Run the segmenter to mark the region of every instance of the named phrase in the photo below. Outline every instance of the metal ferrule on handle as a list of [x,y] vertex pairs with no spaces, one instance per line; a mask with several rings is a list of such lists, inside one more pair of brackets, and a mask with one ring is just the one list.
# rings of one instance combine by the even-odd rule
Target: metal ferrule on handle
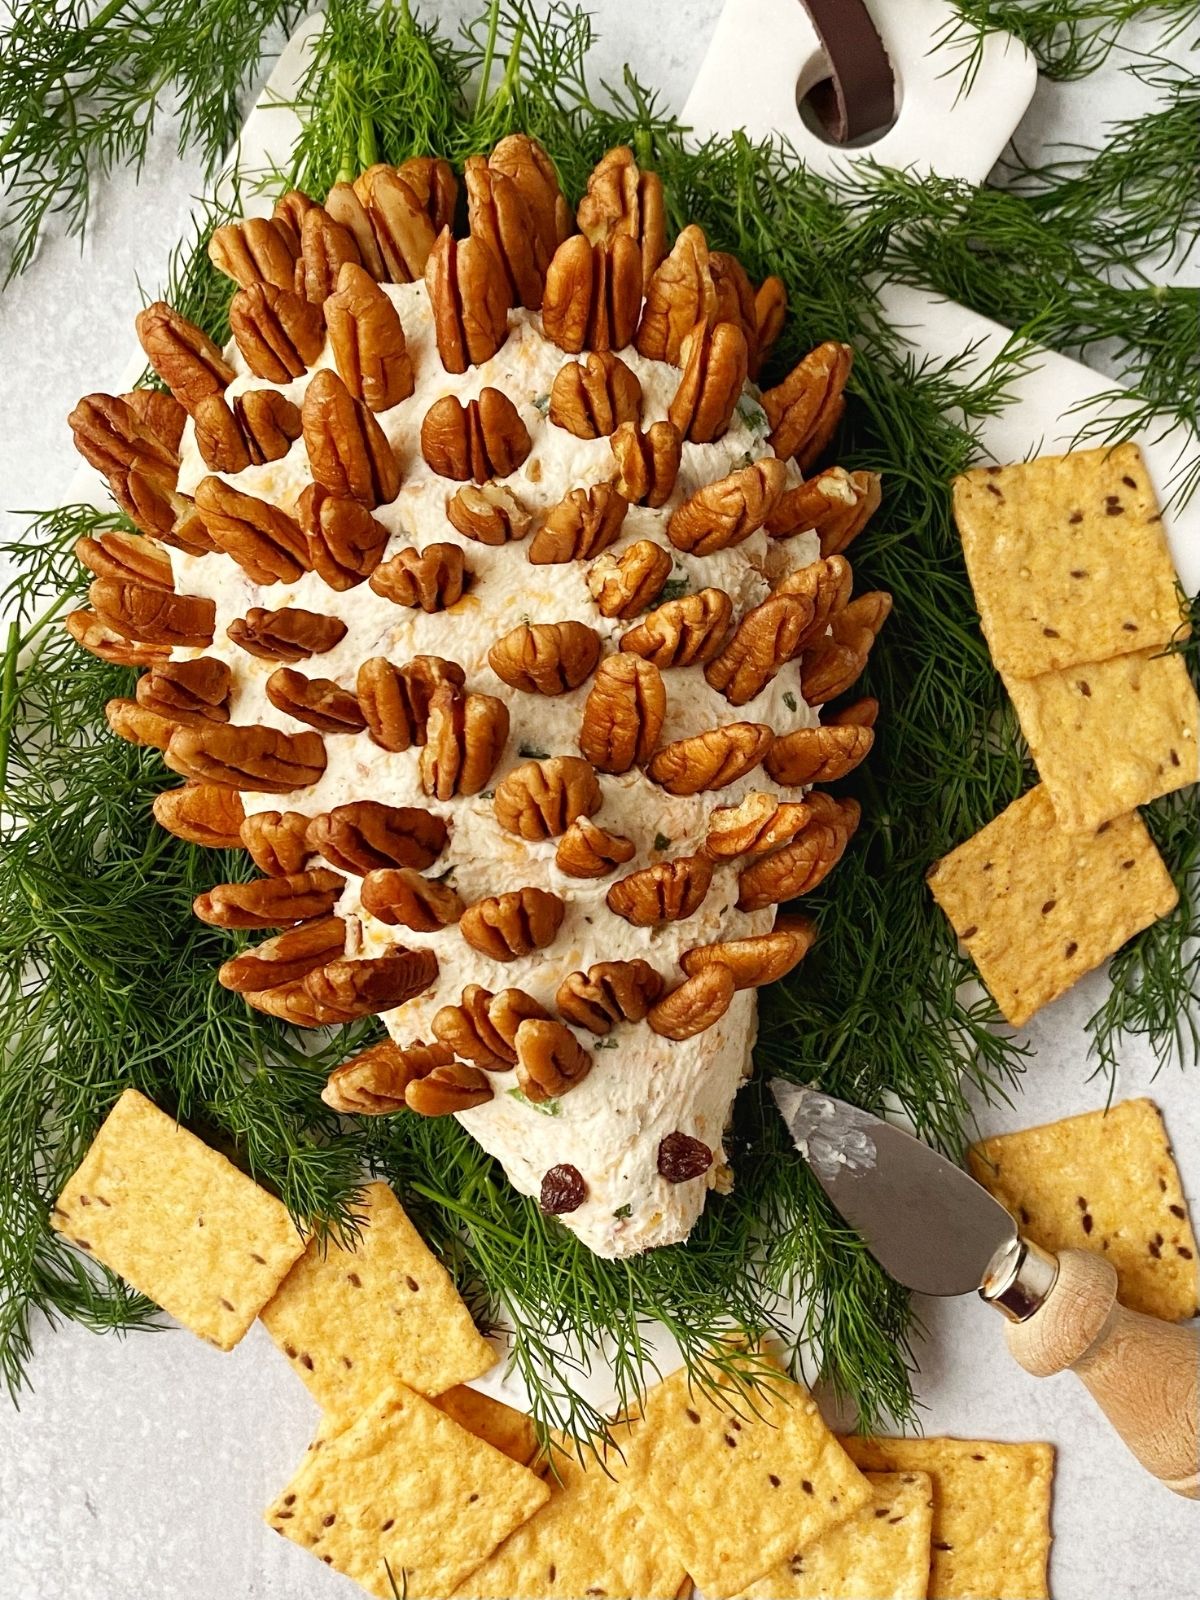
[[1003,1247],[989,1267],[986,1279],[979,1292],[984,1300],[998,1308],[1011,1322],[1023,1322],[1041,1307],[1054,1287],[1058,1274],[1058,1258],[1024,1237],[1018,1236]]

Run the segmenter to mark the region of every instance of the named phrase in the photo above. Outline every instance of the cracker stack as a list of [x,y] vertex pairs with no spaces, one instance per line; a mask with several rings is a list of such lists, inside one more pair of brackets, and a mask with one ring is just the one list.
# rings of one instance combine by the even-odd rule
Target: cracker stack
[[1176,903],[1177,893],[1134,808],[1197,780],[1200,769],[1200,707],[1182,656],[1167,649],[1187,634],[1185,616],[1155,494],[1136,444],[969,471],[954,483],[954,509],[984,631],[1043,782],[933,868],[929,882],[1007,1020],[1017,1027]]

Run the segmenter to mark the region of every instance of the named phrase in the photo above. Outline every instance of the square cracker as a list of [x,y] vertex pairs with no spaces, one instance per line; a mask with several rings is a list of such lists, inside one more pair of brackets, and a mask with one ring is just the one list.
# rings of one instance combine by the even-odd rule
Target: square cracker
[[[610,1600],[674,1600],[688,1575],[657,1521],[640,1504],[637,1496],[607,1473],[603,1464],[593,1458],[583,1467],[573,1454],[558,1453],[545,1473],[551,1499],[530,1521],[516,1531],[455,1593],[454,1600],[508,1600],[512,1597],[535,1597],[539,1600],[576,1600],[589,1595],[605,1595]],[[569,1441],[559,1440],[565,1451],[572,1449]]]
[[94,1256],[200,1337],[226,1351],[238,1343],[306,1246],[283,1204],[134,1089],[122,1093],[51,1211],[51,1226]]
[[458,1385],[435,1397],[434,1403],[462,1427],[501,1451],[511,1459],[523,1465],[531,1465],[540,1452],[539,1434],[532,1417],[482,1392],[465,1385]]
[[1062,826],[1081,831],[1125,814],[1163,794],[1196,782],[1200,772],[1200,704],[1181,655],[1140,651],[1027,679],[1006,678],[1006,685],[1041,778]]
[[467,1432],[425,1398],[399,1385],[377,1397],[354,1422],[338,1431],[323,1427],[293,1478],[264,1515],[271,1526],[382,1600],[400,1592],[413,1600],[443,1600],[515,1530],[543,1506],[551,1493],[538,1476]]
[[870,1502],[815,1544],[793,1554],[786,1563],[746,1589],[745,1600],[876,1600],[885,1595],[891,1600],[926,1600],[930,1574],[932,1510],[932,1483],[926,1472],[866,1472],[873,1494]]
[[1010,1025],[1019,1026],[1178,902],[1177,891],[1142,821],[1133,813],[1085,833],[1072,833],[1059,824],[1044,785],[1022,796],[982,830],[935,864],[928,876],[929,887],[976,964],[983,980]]
[[673,1549],[709,1600],[736,1594],[850,1516],[870,1499],[870,1488],[827,1427],[806,1388],[756,1362],[754,1391],[731,1393],[730,1379],[713,1372],[712,1381],[726,1386],[718,1397],[680,1371],[647,1392],[640,1414],[615,1429],[616,1442],[626,1461],[617,1471],[645,1511],[660,1524]]
[[476,1328],[449,1275],[426,1246],[388,1185],[379,1181],[366,1186],[361,1202],[362,1227],[351,1249],[312,1241],[260,1318],[321,1407],[351,1415],[396,1381],[425,1395],[433,1395],[478,1376],[495,1364],[495,1353]]
[[1043,1443],[1005,1443],[947,1438],[844,1438],[843,1445],[860,1467],[873,1471],[928,1472],[933,1484],[932,1556],[928,1600],[1049,1600],[1048,1567],[1051,1537],[1050,1518],[1054,1455],[1053,1447]]
[[969,1150],[970,1171],[1017,1219],[1023,1232],[1049,1249],[1078,1248],[1104,1253],[1118,1273],[1120,1298],[1129,1308],[1168,1320],[1182,1320],[1198,1314],[1197,1245],[1180,1179],[1158,1108],[1144,1097],[1045,1125],[982,1140]]
[[995,663],[1002,673],[1025,677],[1167,643],[1180,629],[1182,617],[1175,572],[1154,492],[1136,444],[1047,456],[1004,468],[975,468],[954,480],[952,503],[981,620]]

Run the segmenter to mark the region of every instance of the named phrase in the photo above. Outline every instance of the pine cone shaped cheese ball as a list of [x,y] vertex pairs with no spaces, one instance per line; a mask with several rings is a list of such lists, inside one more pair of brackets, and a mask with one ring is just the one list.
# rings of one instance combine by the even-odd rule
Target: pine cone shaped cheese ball
[[[475,238],[453,236],[453,175],[412,187],[430,164],[376,169],[304,213],[302,239],[279,226],[223,230],[236,339],[223,352],[161,305],[142,334],[187,417],[178,446],[160,447],[122,411],[93,405],[77,441],[122,504],[140,508],[142,533],[80,550],[95,574],[90,611],[73,613],[69,629],[84,649],[146,669],[145,688],[114,704],[114,730],[165,749],[160,823],[199,848],[241,840],[262,877],[231,885],[215,864],[199,912],[218,926],[262,928],[262,940],[240,952],[231,937],[222,980],[259,1011],[307,1027],[378,1012],[395,1046],[362,1053],[331,1083],[327,1103],[346,1114],[456,1116],[528,1197],[557,1194],[553,1173],[572,1172],[570,1203],[547,1206],[596,1253],[615,1258],[684,1239],[728,1169],[723,1142],[735,1095],[750,1069],[757,985],[791,969],[808,944],[774,932],[778,902],[815,884],[852,843],[856,802],[809,788],[845,775],[870,747],[870,728],[839,724],[814,701],[845,692],[865,665],[887,597],[850,601],[849,565],[828,546],[829,493],[811,493],[790,454],[832,446],[851,354],[829,345],[763,396],[745,374],[760,345],[738,267],[694,227],[669,240],[659,181],[618,150],[601,162],[578,216],[537,141],[514,135],[466,174]],[[214,466],[203,421],[218,414],[299,417],[272,448]],[[659,1159],[677,1146],[697,1155],[683,1165]],[[281,270],[290,249],[303,280]]]

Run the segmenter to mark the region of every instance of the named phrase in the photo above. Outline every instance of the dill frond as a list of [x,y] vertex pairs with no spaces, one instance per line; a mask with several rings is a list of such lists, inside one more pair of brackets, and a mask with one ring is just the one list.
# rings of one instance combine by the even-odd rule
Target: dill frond
[[938,43],[958,51],[968,84],[973,79],[979,64],[983,35],[992,30],[1008,31],[1023,41],[1036,57],[1040,71],[1057,80],[1074,80],[1088,75],[1106,62],[1126,25],[1143,17],[1153,17],[1160,25],[1164,45],[1182,35],[1200,16],[1198,0],[953,0],[960,17],[946,27]]

